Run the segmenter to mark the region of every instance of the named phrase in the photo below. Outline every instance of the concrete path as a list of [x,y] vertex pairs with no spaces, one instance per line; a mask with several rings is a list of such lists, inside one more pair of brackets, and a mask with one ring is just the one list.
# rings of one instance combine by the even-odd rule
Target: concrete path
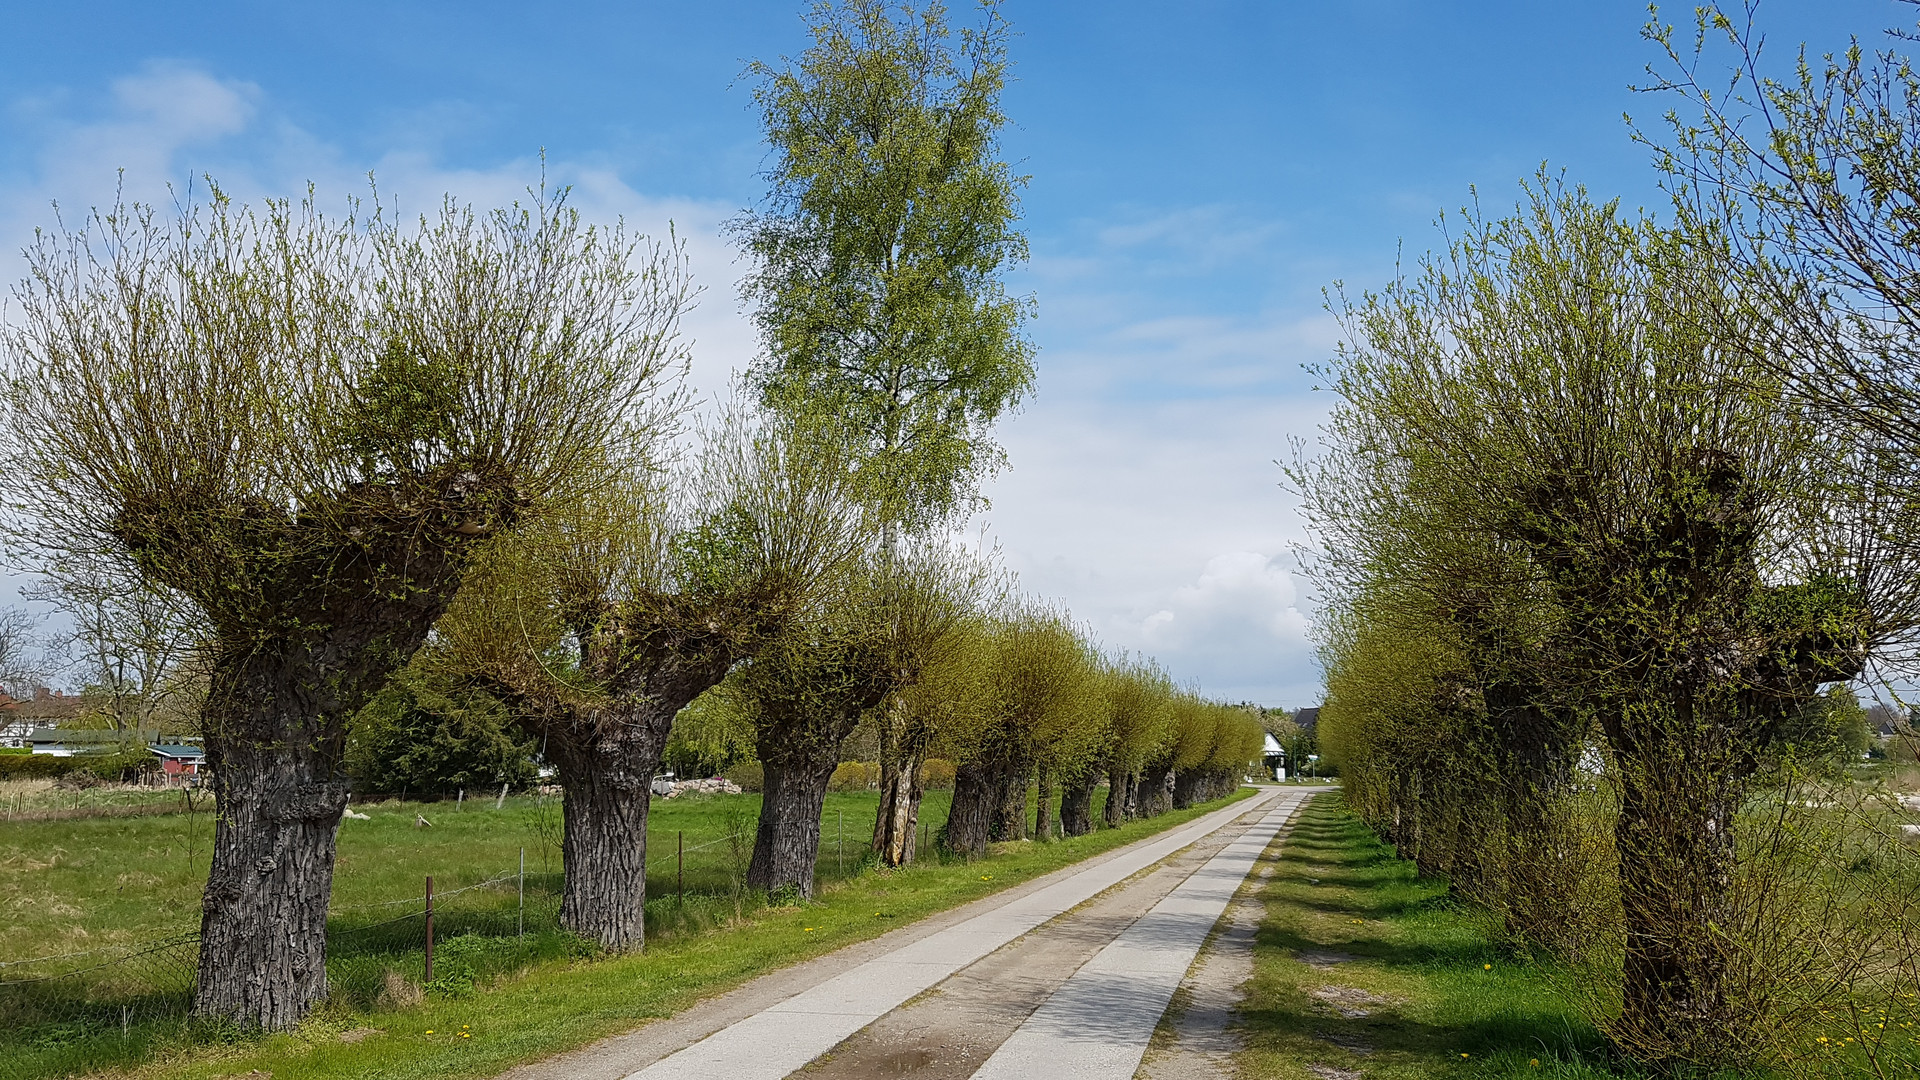
[[[629,1080],[781,1080],[905,1002],[1026,933],[1241,816],[1253,807],[1241,803],[1125,849],[1121,856],[1063,878],[1046,887],[842,973],[630,1075]],[[1260,806],[1279,798],[1282,791],[1273,788],[1254,796]]]
[[794,1075],[794,1080],[960,1080],[972,1077],[997,1049],[1080,969],[1268,812],[1257,806],[1229,824],[952,975],[927,992],[880,1018]]
[[1029,1080],[1038,1076],[1062,1080],[1130,1080],[1138,1069],[1155,1028],[1200,949],[1253,866],[1297,808],[1301,797],[1297,790],[1288,793],[1259,824],[1247,830],[1080,969],[1007,1040],[974,1075],[975,1080]]
[[[1079,1018],[1090,1008],[1105,1014],[1115,993],[1131,1004],[1125,1037],[1145,1046],[1173,990],[1224,906],[1255,857],[1311,790],[1272,788],[1193,822],[833,953],[774,972],[621,1036],[510,1071],[502,1080],[665,1080],[675,1078],[778,1080],[802,1069],[831,1078],[904,1073],[965,1077],[1006,1051],[995,1076],[1061,1074],[1069,1058],[1080,1063],[1064,1076],[1131,1076],[1141,1057],[1137,1047],[1116,1055],[1099,1049],[1113,1027],[1104,1015],[1082,1030]],[[962,1053],[925,1053],[913,1044],[943,1023],[964,1033]],[[1020,1056],[1039,1050],[1052,1055],[1038,1073],[1020,1072]],[[964,1015],[968,1002],[997,1014],[986,1022]]]

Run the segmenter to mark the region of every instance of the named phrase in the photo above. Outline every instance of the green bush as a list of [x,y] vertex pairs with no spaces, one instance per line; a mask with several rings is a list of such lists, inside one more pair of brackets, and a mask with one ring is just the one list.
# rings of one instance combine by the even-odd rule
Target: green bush
[[29,755],[25,756],[11,755],[0,757],[0,779],[36,779],[57,777],[73,769],[72,759],[55,757],[48,755]]
[[942,758],[929,758],[922,764],[922,779],[923,787],[928,790],[953,788],[956,774],[956,767],[952,761]]
[[504,709],[488,695],[466,691],[445,692],[409,670],[382,690],[356,717],[349,732],[347,767],[358,794],[452,795],[459,790],[477,791],[507,784],[518,791],[536,780],[533,740],[510,725]]
[[877,763],[843,762],[837,766],[829,781],[829,791],[866,791],[877,787],[880,769]]
[[764,777],[762,766],[756,761],[739,762],[728,768],[724,774],[725,778],[739,786],[743,792],[756,793],[763,791]]
[[59,757],[50,755],[8,754],[0,757],[0,779],[40,779],[55,778],[76,772],[87,772],[103,781],[126,782],[138,779],[140,775],[155,768],[155,759],[145,748],[135,748],[126,751],[110,754]]

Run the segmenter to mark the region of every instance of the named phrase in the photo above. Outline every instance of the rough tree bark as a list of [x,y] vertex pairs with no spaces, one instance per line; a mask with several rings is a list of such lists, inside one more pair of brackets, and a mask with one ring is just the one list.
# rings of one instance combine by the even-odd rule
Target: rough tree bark
[[1206,793],[1208,775],[1199,769],[1181,771],[1175,775],[1171,806],[1176,809],[1185,809],[1205,800],[1209,797]]
[[747,879],[748,887],[772,891],[790,885],[804,897],[812,897],[820,844],[822,809],[827,788],[838,762],[839,741],[824,746],[806,739],[788,745],[776,756],[762,756],[764,774],[762,807]]
[[338,772],[338,748],[315,740],[303,729],[305,688],[314,681],[298,662],[283,656],[221,666],[207,708],[247,717],[246,729],[274,728],[289,736],[283,744],[241,737],[230,722],[209,727],[207,750],[217,811],[210,871],[204,893],[196,1012],[270,1030],[289,1028],[328,994],[325,959],[327,911],[331,893],[337,829],[349,792]]
[[1109,771],[1109,795],[1103,810],[1103,817],[1107,827],[1116,828],[1136,815],[1137,770],[1115,766]]
[[956,769],[955,787],[949,815],[941,833],[941,844],[950,851],[970,857],[979,857],[985,854],[998,802],[999,783],[980,762],[965,762]]
[[1170,805],[1171,764],[1147,765],[1140,770],[1134,812],[1137,817],[1153,817],[1165,812]]
[[651,786],[664,746],[664,727],[641,711],[606,709],[577,726],[550,726],[546,744],[565,794],[562,845],[564,876],[560,917],[562,926],[611,950],[638,949],[645,943],[646,832],[650,809]]
[[1036,814],[1034,837],[1039,840],[1048,841],[1055,839],[1054,801],[1058,793],[1058,785],[1051,770],[1043,767],[1039,771]]
[[1015,841],[1029,839],[1027,806],[1028,770],[1025,766],[1003,765],[994,778],[994,807],[990,828],[990,838],[996,841]]
[[1060,807],[1061,834],[1068,837],[1085,835],[1093,831],[1091,804],[1097,778],[1095,774],[1090,772],[1063,784]]
[[897,748],[882,746],[880,801],[871,848],[885,866],[897,867],[910,864],[916,856],[916,841],[919,811],[924,794],[924,758],[918,755],[909,755]]

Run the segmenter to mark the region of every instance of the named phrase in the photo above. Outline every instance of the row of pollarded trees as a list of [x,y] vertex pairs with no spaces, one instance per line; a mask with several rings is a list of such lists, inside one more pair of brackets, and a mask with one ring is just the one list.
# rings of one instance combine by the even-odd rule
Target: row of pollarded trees
[[[1499,912],[1516,944],[1548,949],[1601,971],[1595,1018],[1627,1054],[1657,1066],[1782,1063],[1833,992],[1859,992],[1884,1012],[1915,976],[1911,901],[1915,863],[1878,839],[1833,840],[1839,810],[1803,828],[1792,763],[1831,748],[1809,722],[1823,688],[1912,660],[1920,613],[1920,450],[1909,426],[1915,346],[1913,278],[1902,210],[1920,189],[1912,152],[1920,83],[1904,65],[1855,57],[1797,83],[1755,85],[1774,139],[1750,145],[1719,95],[1704,95],[1705,122],[1679,126],[1675,218],[1664,224],[1540,177],[1514,215],[1492,219],[1468,212],[1444,251],[1380,293],[1339,301],[1346,342],[1327,375],[1338,396],[1321,454],[1293,471],[1322,544],[1313,568],[1329,601],[1322,629],[1328,694],[1318,730],[1356,809],[1408,857]],[[1703,15],[1744,49],[1743,25]]]
[[[349,720],[440,630],[433,658],[490,691],[545,742],[568,788],[566,922],[614,948],[640,943],[647,786],[675,712],[758,652],[811,665],[870,630],[836,621],[851,595],[879,596],[895,638],[911,624],[914,549],[966,509],[1001,457],[989,428],[1032,384],[1031,348],[1019,331],[1030,302],[1006,296],[999,275],[1024,256],[1014,177],[997,155],[1007,30],[992,4],[956,50],[943,12],[852,0],[811,10],[814,45],[789,67],[754,66],[774,161],[768,204],[738,224],[765,351],[748,380],[761,408],[717,420],[687,466],[674,451],[685,410],[679,318],[693,296],[680,250],[585,226],[558,195],[489,214],[449,202],[416,225],[386,215],[328,217],[310,200],[237,207],[218,189],[171,221],[126,205],[38,237],[7,325],[0,448],[9,555],[61,580],[83,568],[113,595],[145,589],[190,624],[206,686],[201,718],[219,814],[204,907],[196,1009],[267,1029],[291,1026],[326,994],[325,925],[337,828],[347,795],[341,754]],[[917,662],[904,655],[883,682],[904,686]],[[849,704],[877,690],[846,686]]]
[[1094,790],[1113,773],[1108,825],[1218,798],[1236,788],[1261,750],[1262,730],[1253,714],[1178,691],[1150,663],[1104,658],[1064,613],[1047,604],[1011,598],[986,563],[958,548],[923,542],[905,550],[878,548],[856,566],[850,580],[737,667],[700,708],[726,712],[747,733],[763,772],[763,801],[747,883],[756,888],[812,895],[825,792],[850,738],[859,727],[870,730],[884,754],[872,848],[877,863],[899,867],[915,860],[926,765],[936,758],[956,763],[955,796],[939,845],[949,852],[977,857],[991,840],[1050,839],[1092,831]]
[[[946,679],[971,682],[933,715],[907,708],[890,719],[900,726],[889,735],[892,745],[933,748],[956,763],[955,791],[941,843],[952,852],[982,854],[990,841],[1082,835],[1094,828],[1092,797],[1101,780],[1110,780],[1104,815],[1109,826],[1216,798],[1237,787],[1262,748],[1263,732],[1257,719],[1245,710],[1206,701],[1177,689],[1146,661],[1103,659],[1060,612],[1030,603],[982,627]],[[885,802],[874,845],[884,854],[889,850]],[[1029,819],[1029,792],[1037,786],[1037,809]],[[918,761],[897,761],[895,767],[908,774]],[[909,789],[915,804],[920,790],[916,779]]]

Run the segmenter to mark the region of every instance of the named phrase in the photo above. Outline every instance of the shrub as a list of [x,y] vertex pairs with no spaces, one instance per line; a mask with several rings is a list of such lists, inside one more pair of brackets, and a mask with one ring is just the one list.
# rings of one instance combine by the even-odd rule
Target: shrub
[[70,758],[60,758],[47,755],[30,755],[26,756],[11,755],[0,757],[0,779],[39,779],[57,777],[75,768]]
[[535,783],[534,742],[509,724],[504,711],[489,695],[465,690],[446,691],[409,668],[381,691],[355,719],[350,729],[347,768],[361,794],[407,792],[446,795],[462,789],[479,790],[506,784],[521,790]]
[[743,792],[758,793],[763,790],[763,769],[757,761],[738,762],[725,771],[725,778],[738,785]]
[[828,787],[830,791],[865,791],[877,787],[879,776],[879,766],[875,764],[856,762],[843,762],[837,766],[829,781]]
[[34,779],[57,778],[74,773],[84,773],[102,781],[121,782],[134,780],[154,767],[153,756],[142,747],[119,753],[65,757],[9,754],[0,757],[0,779]]
[[956,767],[952,761],[942,758],[929,758],[922,764],[922,781],[925,789],[952,789],[955,783]]

